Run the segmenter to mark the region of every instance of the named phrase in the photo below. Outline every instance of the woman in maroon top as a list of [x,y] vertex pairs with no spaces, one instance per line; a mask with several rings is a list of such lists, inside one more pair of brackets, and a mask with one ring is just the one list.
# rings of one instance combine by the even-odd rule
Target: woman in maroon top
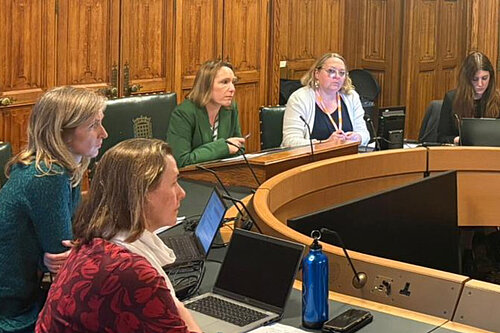
[[78,214],[74,224],[76,242],[74,250],[62,267],[51,288],[45,305],[38,318],[35,332],[201,332],[188,311],[175,296],[170,282],[161,267],[174,261],[176,255],[152,232],[160,227],[174,224],[180,203],[186,194],[177,182],[178,170],[170,149],[167,144],[160,140],[132,139],[123,142],[110,149],[99,162],[91,187],[88,200]]

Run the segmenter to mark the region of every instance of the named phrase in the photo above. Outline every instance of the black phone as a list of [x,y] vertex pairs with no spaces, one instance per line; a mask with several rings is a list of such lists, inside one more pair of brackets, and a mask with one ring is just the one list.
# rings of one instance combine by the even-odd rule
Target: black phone
[[322,333],[350,333],[354,332],[363,327],[372,321],[373,317],[370,312],[363,310],[353,309],[349,309],[344,312],[323,324]]

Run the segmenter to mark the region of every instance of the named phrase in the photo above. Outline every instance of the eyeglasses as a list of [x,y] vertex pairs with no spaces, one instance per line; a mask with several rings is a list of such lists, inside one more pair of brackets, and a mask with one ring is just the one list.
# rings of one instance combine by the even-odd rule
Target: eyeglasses
[[327,72],[329,77],[332,78],[336,77],[343,78],[346,76],[347,72],[343,70],[338,70],[334,68],[321,68]]

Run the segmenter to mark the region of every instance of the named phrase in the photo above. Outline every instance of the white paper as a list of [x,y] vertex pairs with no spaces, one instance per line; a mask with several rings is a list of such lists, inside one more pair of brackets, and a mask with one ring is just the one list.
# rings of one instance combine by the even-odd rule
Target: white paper
[[307,332],[307,331],[291,326],[285,325],[278,323],[277,323],[267,326],[262,326],[254,330],[253,330],[249,332],[256,333],[296,333]]

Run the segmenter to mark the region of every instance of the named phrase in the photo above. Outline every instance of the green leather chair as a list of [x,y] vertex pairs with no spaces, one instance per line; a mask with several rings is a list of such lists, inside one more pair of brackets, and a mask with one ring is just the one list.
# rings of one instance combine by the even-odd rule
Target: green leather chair
[[108,138],[104,140],[96,161],[110,148],[120,142],[132,138],[154,138],[166,141],[167,130],[170,118],[173,111],[177,104],[177,98],[176,93],[161,94],[137,96],[127,97],[108,101],[103,120],[103,125],[108,133]]
[[260,132],[261,142],[260,146],[261,150],[279,147],[282,141],[283,117],[284,116],[285,106],[281,106],[266,106],[261,107],[259,112],[260,124]]
[[7,162],[8,162],[12,155],[12,151],[11,144],[7,142],[0,142],[0,189],[7,180],[6,176],[5,175],[5,166]]

